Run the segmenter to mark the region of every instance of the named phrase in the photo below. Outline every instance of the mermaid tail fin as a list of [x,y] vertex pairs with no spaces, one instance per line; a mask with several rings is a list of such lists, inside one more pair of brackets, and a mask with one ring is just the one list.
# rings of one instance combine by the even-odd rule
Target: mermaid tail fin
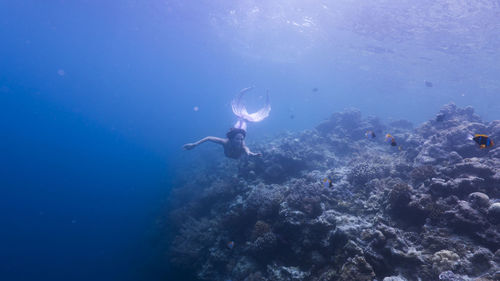
[[270,94],[266,93],[266,105],[258,111],[254,113],[249,114],[246,109],[246,108],[242,102],[243,95],[250,90],[254,88],[252,87],[241,90],[237,98],[232,101],[232,108],[233,112],[239,119],[237,124],[245,121],[252,122],[259,122],[263,120],[268,117],[271,110],[269,99],[269,95]]

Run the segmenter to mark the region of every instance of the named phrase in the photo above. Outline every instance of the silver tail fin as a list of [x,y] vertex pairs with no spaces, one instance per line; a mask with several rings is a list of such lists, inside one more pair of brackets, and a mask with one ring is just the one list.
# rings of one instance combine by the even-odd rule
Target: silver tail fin
[[240,128],[246,130],[246,122],[259,122],[263,120],[268,117],[271,110],[269,99],[269,95],[267,91],[266,96],[266,105],[258,111],[254,113],[249,114],[246,109],[242,101],[243,95],[247,92],[254,88],[252,87],[241,90],[237,97],[231,102],[233,113],[239,118],[234,128]]

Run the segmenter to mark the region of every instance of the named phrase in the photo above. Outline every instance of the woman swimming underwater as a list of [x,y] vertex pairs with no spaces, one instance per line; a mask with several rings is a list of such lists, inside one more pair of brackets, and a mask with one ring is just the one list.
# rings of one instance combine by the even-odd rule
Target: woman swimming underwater
[[226,138],[217,138],[219,137],[208,136],[194,143],[189,143],[182,146],[186,150],[190,150],[202,143],[209,141],[223,145],[225,156],[230,158],[237,159],[243,155],[256,156],[260,156],[263,154],[251,152],[249,148],[245,145],[244,140],[246,136],[247,122],[259,122],[268,117],[271,110],[271,107],[269,101],[269,95],[266,93],[266,104],[263,108],[256,112],[251,114],[248,113],[242,101],[243,95],[250,90],[254,88],[251,87],[241,90],[237,98],[233,100],[231,104],[233,113],[237,116],[238,119],[235,125],[226,134]]

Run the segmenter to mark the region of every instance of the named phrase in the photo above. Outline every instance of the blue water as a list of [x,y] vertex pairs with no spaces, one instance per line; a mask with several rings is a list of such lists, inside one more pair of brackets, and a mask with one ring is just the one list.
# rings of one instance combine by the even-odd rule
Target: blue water
[[[423,1],[417,6],[405,2],[389,3],[382,1],[355,4],[348,1],[246,1],[118,1],[0,1],[0,184],[1,188],[0,205],[0,280],[166,280],[168,265],[160,245],[158,225],[165,208],[166,197],[177,172],[190,173],[189,164],[201,154],[182,152],[182,144],[209,135],[222,136],[235,121],[228,104],[241,88],[257,86],[248,97],[248,107],[255,110],[262,104],[265,91],[269,91],[273,108],[270,117],[260,124],[250,124],[248,140],[253,141],[287,130],[310,129],[333,112],[349,107],[359,108],[364,115],[375,115],[385,120],[407,119],[417,124],[433,117],[443,104],[453,101],[461,106],[470,105],[486,120],[498,119],[499,101],[498,63],[499,25],[496,15],[500,9],[495,2],[446,4],[442,1]],[[424,81],[431,81],[434,87],[427,87]]]

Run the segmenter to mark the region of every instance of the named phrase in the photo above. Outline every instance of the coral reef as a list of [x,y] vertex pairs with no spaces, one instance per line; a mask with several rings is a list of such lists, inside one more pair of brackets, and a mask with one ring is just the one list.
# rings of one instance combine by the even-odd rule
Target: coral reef
[[[468,137],[476,133],[483,133],[500,140],[500,121],[483,122],[471,107],[463,108],[448,103],[439,111],[436,117],[415,128],[409,121],[401,120],[385,125],[375,117],[363,118],[358,110],[349,110],[335,114],[312,130],[294,133],[284,133],[266,142],[252,144],[264,154],[262,158],[223,161],[199,167],[185,180],[179,181],[170,196],[171,207],[166,225],[171,236],[169,255],[174,266],[190,273],[199,280],[267,281],[354,280],[416,281],[421,280],[500,280],[500,147],[481,149]],[[389,131],[401,147],[390,146],[383,139]],[[377,138],[365,138],[366,130],[375,131]],[[333,185],[324,184],[325,179],[330,179]]]

